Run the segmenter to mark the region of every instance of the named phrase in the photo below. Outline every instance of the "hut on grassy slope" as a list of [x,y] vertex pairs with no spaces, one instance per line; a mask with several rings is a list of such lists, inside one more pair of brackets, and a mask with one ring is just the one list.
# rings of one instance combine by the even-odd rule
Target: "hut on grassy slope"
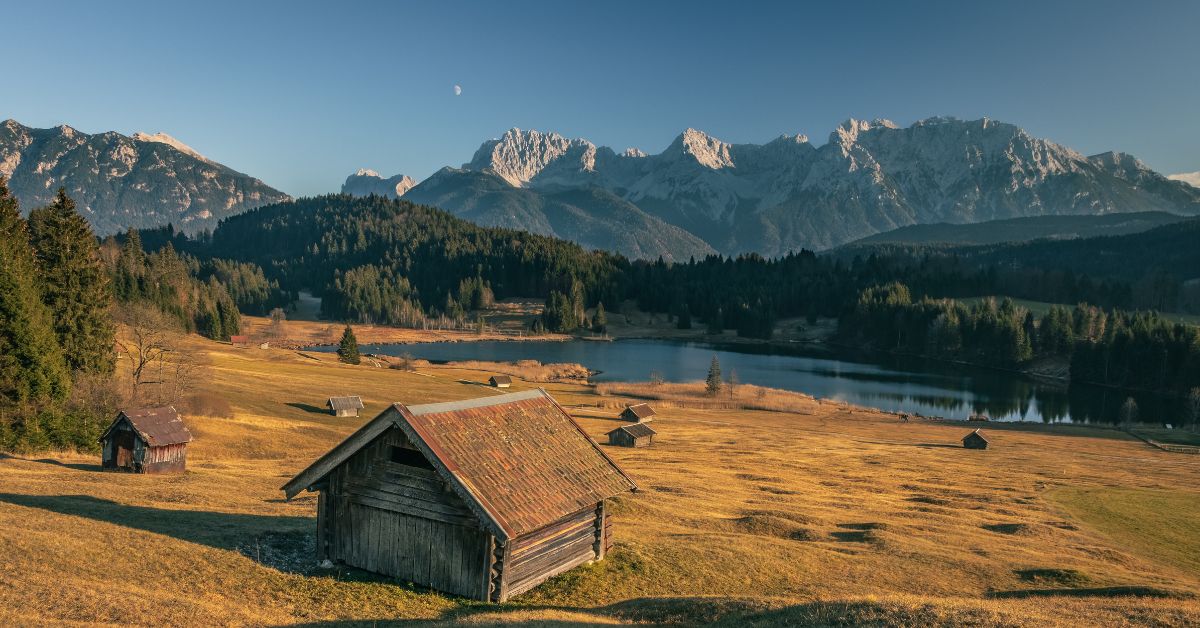
[[304,490],[317,490],[317,559],[335,561],[474,599],[501,602],[579,564],[603,558],[611,542],[606,499],[638,487],[544,390],[537,389],[485,398],[416,406],[392,405],[281,488],[289,499]]
[[636,423],[619,427],[607,433],[610,445],[629,447],[645,447],[651,445],[657,432],[648,425],[644,423]]
[[327,406],[333,415],[340,417],[355,417],[359,416],[359,410],[364,409],[364,404],[359,396],[343,396],[339,397],[330,397],[327,402]]
[[230,338],[230,343],[235,347],[249,347],[251,344],[250,336],[246,335],[231,335]]
[[499,388],[509,388],[512,384],[512,377],[505,375],[496,375],[489,378],[489,383],[492,387]]
[[656,413],[647,403],[641,403],[627,406],[620,416],[624,419],[636,423],[640,423],[652,420]]
[[963,437],[962,442],[964,447],[970,449],[988,449],[989,442],[977,429]]
[[122,410],[100,438],[102,453],[102,467],[106,469],[140,473],[165,473],[185,471],[187,446],[194,438],[179,415],[173,407]]

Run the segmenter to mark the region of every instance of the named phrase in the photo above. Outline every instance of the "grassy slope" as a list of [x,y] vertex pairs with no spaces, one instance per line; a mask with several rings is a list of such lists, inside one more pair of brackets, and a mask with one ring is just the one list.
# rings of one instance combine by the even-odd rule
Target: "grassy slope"
[[[202,387],[226,396],[236,409],[233,419],[189,417],[195,435],[187,474],[173,478],[99,473],[96,457],[65,454],[35,459],[0,459],[0,542],[7,564],[0,572],[0,616],[13,624],[84,622],[267,624],[316,624],[393,619],[468,619],[477,623],[597,624],[632,621],[718,621],[731,625],[850,621],[959,625],[1183,623],[1200,621],[1200,602],[1183,598],[1073,597],[995,599],[990,592],[1047,587],[1022,573],[1075,573],[1069,586],[1147,586],[1176,591],[1200,591],[1200,576],[1147,547],[1125,543],[1087,522],[1065,517],[1048,490],[1114,488],[1167,490],[1177,501],[1199,500],[1200,459],[1158,451],[1112,432],[1084,429],[992,430],[993,449],[979,453],[953,446],[966,429],[958,425],[897,422],[885,414],[814,402],[791,413],[664,406],[655,424],[661,436],[650,450],[608,449],[644,489],[617,501],[616,549],[607,561],[573,571],[507,605],[490,608],[352,572],[313,573],[310,550],[315,501],[311,494],[283,503],[278,486],[392,400],[416,403],[492,394],[478,384],[488,373],[435,366],[413,373],[338,364],[325,354],[315,361],[284,350],[239,349],[195,339],[194,350],[208,354],[213,366]],[[612,401],[585,386],[551,383],[548,387],[597,439],[615,425]],[[326,395],[360,393],[368,407],[363,419],[338,419],[319,412]],[[1199,536],[1171,538],[1183,552],[1200,553]]]
[[1193,493],[1144,489],[1114,488],[1062,488],[1051,493],[1052,500],[1089,526],[1110,537],[1117,545],[1175,567],[1194,577],[1200,577],[1200,549],[1197,545],[1200,534],[1200,497]]

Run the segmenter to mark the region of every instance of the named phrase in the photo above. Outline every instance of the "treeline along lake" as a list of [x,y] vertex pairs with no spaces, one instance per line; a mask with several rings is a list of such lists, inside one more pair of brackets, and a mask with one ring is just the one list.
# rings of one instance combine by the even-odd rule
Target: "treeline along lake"
[[[622,340],[611,342],[569,341],[494,341],[361,345],[362,352],[396,356],[407,355],[435,362],[475,360],[498,361],[536,360],[543,363],[579,363],[595,373],[592,382],[648,381],[655,372],[667,381],[692,381],[704,379],[711,357],[716,354],[725,375],[735,369],[739,382],[784,389],[863,406],[960,420],[981,412],[994,420],[1118,424],[1121,405],[1131,396],[1137,401],[1143,423],[1181,425],[1187,421],[1182,400],[1156,394],[1094,386],[1038,381],[1013,372],[901,356],[822,353],[818,355],[773,346],[751,345],[715,345],[706,343],[653,340]],[[313,348],[331,351],[337,347]]]

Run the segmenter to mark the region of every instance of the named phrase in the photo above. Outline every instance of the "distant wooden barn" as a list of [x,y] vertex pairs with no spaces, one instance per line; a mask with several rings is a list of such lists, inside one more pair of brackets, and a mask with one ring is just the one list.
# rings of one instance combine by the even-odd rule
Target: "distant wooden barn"
[[651,445],[657,432],[648,425],[644,423],[637,423],[629,425],[621,426],[607,433],[610,445],[629,447],[645,447]]
[[364,408],[364,404],[359,396],[342,396],[328,398],[327,405],[333,415],[341,417],[355,417],[359,416],[359,411]]
[[989,441],[977,429],[963,437],[962,442],[964,447],[970,449],[988,449]]
[[502,602],[580,564],[603,558],[611,543],[610,522],[605,500],[638,487],[544,390],[539,389],[469,400],[414,406],[394,404],[282,487],[288,499],[305,490],[317,490],[317,559],[335,561],[477,600]]
[[505,375],[496,375],[489,378],[489,383],[492,387],[501,388],[509,388],[512,384],[512,377]]
[[233,346],[238,347],[249,347],[251,343],[250,337],[246,335],[232,335],[230,338],[230,342]]
[[636,423],[640,423],[652,420],[656,413],[650,405],[643,403],[627,406],[620,416],[624,419]]
[[102,450],[102,468],[137,473],[168,473],[184,471],[186,466],[187,445],[194,439],[174,407],[122,410],[100,438]]

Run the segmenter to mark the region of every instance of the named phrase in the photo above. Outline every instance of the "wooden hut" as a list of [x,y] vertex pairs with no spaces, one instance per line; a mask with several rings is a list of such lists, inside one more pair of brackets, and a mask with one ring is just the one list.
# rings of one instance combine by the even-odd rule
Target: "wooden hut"
[[648,425],[644,423],[636,423],[629,425],[621,426],[607,433],[610,445],[629,447],[645,447],[650,445],[657,432]]
[[640,423],[652,420],[656,413],[647,403],[641,403],[627,406],[620,416],[624,419],[636,423]]
[[251,344],[250,336],[246,335],[232,335],[230,338],[230,343],[235,347],[249,347]]
[[333,415],[340,417],[355,417],[359,416],[359,410],[364,409],[364,404],[359,396],[342,396],[328,398],[327,405]]
[[489,378],[489,383],[492,387],[499,388],[509,388],[512,384],[512,377],[505,375],[496,375]]
[[413,406],[394,404],[282,487],[288,500],[303,490],[317,490],[317,559],[335,561],[477,600],[501,602],[579,564],[603,558],[610,545],[610,525],[605,500],[638,487],[543,389],[538,389],[477,399]]
[[102,449],[102,468],[137,473],[170,473],[185,471],[187,445],[194,438],[173,406],[126,410],[121,411],[100,438]]
[[963,437],[962,442],[964,447],[970,449],[988,449],[989,442],[977,429]]

